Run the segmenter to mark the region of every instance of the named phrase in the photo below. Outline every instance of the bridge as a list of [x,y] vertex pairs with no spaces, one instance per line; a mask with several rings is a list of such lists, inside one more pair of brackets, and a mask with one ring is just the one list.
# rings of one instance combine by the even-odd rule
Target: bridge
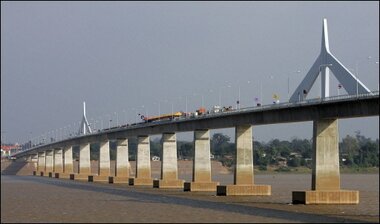
[[[235,195],[271,195],[271,185],[255,185],[253,167],[253,146],[252,141],[253,127],[260,125],[313,121],[313,154],[312,181],[310,190],[292,192],[293,203],[318,204],[359,204],[359,192],[354,190],[344,190],[340,188],[338,119],[374,116],[379,116],[379,92],[372,92],[342,65],[329,51],[327,31],[327,20],[323,20],[322,49],[321,54],[287,103],[258,106],[202,115],[195,117],[177,117],[173,119],[137,123],[132,125],[112,128],[93,133],[89,127],[85,114],[85,108],[80,130],[81,135],[43,145],[39,145],[12,156],[26,159],[37,164],[35,175],[94,182],[121,183],[137,186],[143,185],[158,188],[179,188],[185,191],[213,191],[220,195],[230,196]],[[210,129],[235,128],[235,141],[236,145],[234,183],[230,185],[221,185],[211,179],[210,142]],[[178,179],[177,152],[176,132],[194,132],[194,144],[193,177],[191,183]],[[151,174],[149,135],[162,135],[162,162],[160,179],[152,179]],[[342,96],[329,96],[328,68],[332,70],[349,94]],[[136,165],[136,177],[131,177],[129,173],[128,148],[128,138],[138,138]],[[90,147],[92,143],[100,143],[99,169],[97,175],[91,174]],[[323,76],[322,94],[321,98],[313,99],[307,99],[307,94],[319,73]],[[114,176],[110,175],[110,140],[117,140],[116,171]],[[74,174],[73,163],[73,147],[79,147],[79,172]]]

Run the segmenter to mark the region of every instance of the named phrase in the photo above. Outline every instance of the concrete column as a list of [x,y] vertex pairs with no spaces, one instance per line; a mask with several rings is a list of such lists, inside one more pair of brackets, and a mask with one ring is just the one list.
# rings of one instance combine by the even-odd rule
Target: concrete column
[[64,147],[63,152],[64,150],[64,173],[67,174],[72,174],[73,172],[73,146],[67,146],[69,147]]
[[103,140],[101,141],[100,142],[99,158],[98,165],[98,176],[90,175],[89,175],[88,179],[89,177],[88,181],[93,182],[91,181],[98,182],[109,182],[110,170],[110,153],[109,140]]
[[313,158],[312,181],[311,191],[296,191],[292,192],[292,199],[294,204],[300,203],[309,204],[359,204],[359,191],[343,190],[340,189],[339,153],[339,148],[338,119],[325,119],[323,120],[317,120],[313,122]]
[[31,162],[33,165],[33,175],[37,175],[38,163],[38,154],[35,154],[31,155]]
[[150,154],[150,140],[149,136],[139,136],[138,139],[137,159],[136,164],[136,177],[139,178],[151,178],[151,164],[150,159],[151,161]]
[[55,178],[61,178],[68,179],[70,178],[70,174],[73,174],[73,161],[72,146],[66,146],[62,148],[57,150],[56,151],[57,154],[56,157],[55,161],[56,160],[58,159],[60,164],[55,164]]
[[63,156],[62,149],[60,148],[54,150],[54,173],[63,173]]
[[195,130],[194,133],[194,149],[193,172],[193,182],[185,182],[184,187],[184,191],[216,191],[216,187],[220,183],[211,181],[211,170],[210,147],[210,143],[209,130]]
[[54,163],[53,150],[46,150],[45,159],[45,176],[53,177],[52,176]]
[[193,173],[193,182],[211,182],[211,170],[210,149],[210,145],[209,130],[199,130],[194,132],[194,148]]
[[129,183],[129,177],[130,165],[128,156],[128,139],[126,138],[117,139],[117,141],[116,162],[115,177],[109,177],[109,183]]
[[313,123],[313,158],[312,181],[312,190],[340,190],[340,181],[339,158],[339,148],[338,143],[339,139],[338,132],[338,122],[334,119],[329,120],[324,120]]
[[91,172],[90,150],[90,143],[82,143],[81,145],[80,143],[79,154],[79,173],[77,174],[70,174],[70,179],[75,180],[79,180],[88,181],[90,176],[92,175]]
[[90,143],[85,143],[80,145],[79,158],[79,174],[88,175],[92,174],[91,173],[91,169],[90,152]]
[[120,177],[129,177],[130,165],[129,161],[128,146],[128,139],[124,138],[125,139],[118,139],[117,142],[117,146],[116,163],[116,167],[115,176]]
[[162,155],[161,176],[161,180],[154,180],[153,187],[162,188],[183,188],[184,180],[178,180],[178,171],[177,158],[177,154],[176,133],[164,133],[162,137],[163,146],[162,149]]
[[242,125],[235,127],[235,139],[236,147],[235,162],[234,185],[218,186],[217,189],[217,195],[223,195],[227,196],[232,195],[271,195],[271,186],[267,185],[254,185],[253,160],[253,152],[252,129],[252,125]]
[[38,155],[37,170],[40,176],[43,176],[45,171],[45,151],[41,152],[37,152],[39,153],[36,155]]
[[105,141],[101,141],[100,144],[100,149],[99,162],[99,166],[98,175],[101,176],[110,176],[110,152],[109,141],[107,140]]
[[149,136],[139,136],[138,139],[137,153],[136,170],[136,178],[130,178],[129,180],[129,184],[132,185],[142,185],[153,186],[153,180],[151,177],[150,146],[150,141]]
[[234,177],[234,185],[252,185],[254,180],[253,165],[253,150],[252,133],[252,129],[251,125],[246,125],[242,126],[237,126],[235,129],[236,157],[235,155],[236,161]]

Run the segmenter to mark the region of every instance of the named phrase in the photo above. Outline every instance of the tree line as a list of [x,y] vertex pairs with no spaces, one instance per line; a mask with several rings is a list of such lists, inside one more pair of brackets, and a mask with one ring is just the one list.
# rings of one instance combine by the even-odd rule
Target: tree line
[[[273,139],[268,142],[253,141],[253,155],[254,165],[263,170],[272,165],[294,167],[305,166],[311,168],[312,162],[312,139],[304,139],[294,138],[289,141],[285,140]],[[354,136],[346,135],[339,143],[339,151],[340,165],[350,167],[379,167],[379,139],[373,140],[362,135],[357,131]],[[215,160],[221,161],[224,165],[230,167],[235,164],[235,143],[231,142],[230,136],[220,133],[215,133],[210,140],[211,153]],[[189,141],[177,141],[177,155],[179,160],[192,160],[194,155],[194,143]],[[150,139],[151,156],[157,156],[162,158],[162,138]],[[137,142],[137,138],[131,138],[129,141],[129,160],[132,161],[136,160]],[[91,159],[96,161],[99,157],[99,144],[91,144]],[[110,154],[111,160],[116,160],[116,141],[110,141]],[[78,158],[79,148],[74,149],[74,157]]]

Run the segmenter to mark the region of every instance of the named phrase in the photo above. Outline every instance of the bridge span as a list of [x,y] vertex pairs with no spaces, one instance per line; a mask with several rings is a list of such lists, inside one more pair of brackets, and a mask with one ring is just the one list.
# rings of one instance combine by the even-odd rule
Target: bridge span
[[[18,159],[23,158],[37,164],[34,174],[44,176],[89,181],[99,181],[111,183],[127,183],[131,185],[146,185],[158,188],[180,188],[186,191],[213,191],[220,195],[271,195],[271,185],[258,185],[254,184],[252,128],[259,125],[309,121],[313,121],[313,161],[311,190],[293,192],[293,203],[318,204],[359,204],[359,192],[354,190],[344,190],[340,188],[338,119],[360,117],[379,116],[379,92],[374,93],[306,100],[294,103],[275,104],[258,107],[247,108],[190,118],[184,118],[146,123],[140,123],[132,126],[112,128],[108,130],[76,137],[44,145],[40,145],[14,155]],[[235,127],[235,140],[236,144],[234,184],[223,186],[211,180],[210,142],[209,129],[228,128]],[[188,182],[178,179],[176,132],[194,132],[194,153],[192,182]],[[151,175],[149,135],[162,134],[162,159],[161,178],[157,180],[152,179]],[[128,138],[138,137],[136,168],[136,177],[131,177],[129,173],[128,148]],[[92,143],[100,143],[100,150],[98,175],[91,174],[90,147]],[[117,140],[116,175],[110,177],[110,159],[109,140]],[[79,160],[79,173],[73,173],[73,149],[76,145],[80,147]]]
[[[37,146],[26,151],[13,155],[19,158],[26,157],[37,163],[37,170],[33,173],[45,176],[90,181],[100,181],[114,183],[128,183],[132,185],[145,185],[161,188],[182,188],[186,191],[216,191],[217,195],[271,195],[271,185],[258,185],[254,184],[252,126],[271,124],[308,121],[313,121],[313,161],[311,190],[293,192],[293,203],[318,204],[359,204],[359,192],[354,190],[341,190],[340,185],[338,119],[379,115],[379,92],[373,93],[336,58],[331,52],[328,38],[327,20],[323,18],[322,35],[322,46],[320,54],[287,103],[240,109],[221,113],[211,114],[194,118],[187,117],[176,120],[142,123],[125,127],[118,127],[102,132],[87,134],[86,125],[87,120],[84,113],[82,123],[83,135],[49,144]],[[235,140],[236,146],[235,161],[234,184],[223,186],[211,180],[210,142],[209,129],[228,128],[235,127]],[[176,132],[194,132],[194,145],[193,176],[192,181],[186,183],[178,178]],[[161,179],[153,180],[151,176],[150,153],[150,144],[149,135],[162,134],[162,158]],[[129,177],[128,144],[128,138],[138,137],[136,169],[136,177]],[[350,95],[345,96],[329,97],[329,73],[330,69],[336,77]],[[91,175],[90,150],[90,143],[100,143],[100,150],[98,175]],[[116,175],[110,177],[110,157],[109,140],[117,140]],[[316,79],[321,74],[321,99],[305,100]],[[79,146],[79,173],[73,173],[73,146]]]

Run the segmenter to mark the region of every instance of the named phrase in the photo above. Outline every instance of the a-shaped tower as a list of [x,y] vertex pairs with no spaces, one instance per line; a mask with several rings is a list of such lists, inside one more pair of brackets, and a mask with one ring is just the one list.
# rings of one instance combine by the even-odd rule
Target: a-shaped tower
[[322,43],[321,50],[320,54],[304,78],[291,97],[290,96],[289,102],[296,102],[305,99],[311,88],[320,73],[321,75],[321,98],[329,97],[329,70],[333,71],[332,72],[343,87],[348,93],[348,94],[353,95],[366,93],[370,93],[370,90],[354,75],[332,54],[329,49],[329,45],[327,23],[327,19],[323,19],[322,39]]
[[88,133],[92,133],[92,132],[89,122],[87,121],[86,114],[86,106],[84,101],[83,103],[83,116],[79,130],[78,134],[81,135],[86,135]]

